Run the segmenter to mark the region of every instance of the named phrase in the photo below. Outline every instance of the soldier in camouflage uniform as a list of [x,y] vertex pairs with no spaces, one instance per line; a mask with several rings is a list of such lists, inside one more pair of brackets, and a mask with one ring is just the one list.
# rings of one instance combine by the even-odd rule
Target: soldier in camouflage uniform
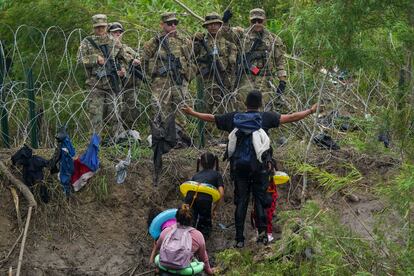
[[122,36],[125,31],[121,23],[117,22],[111,22],[113,23],[109,23],[108,31],[111,36],[117,41],[122,44],[122,47],[127,55],[131,58],[133,59],[134,64],[138,65],[140,62],[138,58],[138,53],[130,47],[124,43],[122,43]]
[[185,120],[184,116],[177,117],[178,112],[187,99],[188,90],[187,86],[190,78],[191,41],[181,36],[177,31],[178,20],[175,13],[171,12],[161,14],[161,24],[162,32],[154,37],[144,44],[143,49],[142,61],[144,65],[144,70],[147,76],[151,76],[152,110],[154,114],[151,119],[151,128],[154,171],[153,179],[154,185],[158,185],[160,175],[162,168],[162,155],[168,152],[171,148],[186,144],[191,144],[191,140],[185,133],[183,127]]
[[[155,113],[153,119],[160,121],[164,121],[167,116],[171,114],[176,114],[179,109],[179,105],[183,104],[188,97],[188,83],[190,76],[191,41],[183,37],[176,29],[179,22],[174,12],[168,12],[161,15],[161,21],[162,33],[157,35],[144,44],[143,49],[142,61],[144,64],[146,75],[152,77],[151,90],[153,102],[153,109]],[[183,117],[180,117],[180,123],[183,124]]]
[[[139,117],[138,99],[137,98],[138,94],[138,90],[140,89],[142,84],[142,80],[135,78],[131,71],[132,70],[127,70],[123,79],[122,101],[121,110],[121,116],[124,127],[128,129],[132,129],[136,119]],[[122,36],[125,31],[121,23],[117,22],[113,22],[109,24],[108,31],[110,35],[118,42],[121,43],[123,51],[127,58],[128,65],[128,69],[130,69],[134,66],[140,66],[140,61],[137,52],[127,45],[122,42]]]
[[285,47],[281,39],[276,35],[266,30],[264,25],[266,21],[265,10],[257,8],[250,11],[250,26],[245,29],[239,27],[231,28],[227,23],[232,15],[230,11],[226,11],[223,17],[224,24],[223,27],[223,33],[226,38],[237,45],[238,49],[238,55],[237,68],[240,69],[236,74],[236,79],[234,85],[240,99],[244,99],[248,93],[254,89],[257,89],[263,93],[263,99],[269,109],[269,101],[274,92],[269,82],[272,82],[275,75],[279,78],[279,85],[277,89],[277,93],[283,93],[286,83],[285,58],[284,60]]
[[205,112],[210,113],[224,113],[234,110],[233,103],[231,99],[232,85],[231,77],[234,75],[237,51],[235,44],[231,43],[222,36],[220,29],[223,23],[220,16],[216,13],[209,13],[205,18],[203,25],[208,31],[205,33],[197,33],[195,36],[193,50],[194,50],[195,62],[197,66],[197,72],[201,77],[204,89],[204,98]]
[[[120,44],[107,34],[107,16],[102,14],[97,14],[92,17],[94,31],[94,35],[89,36],[82,40],[78,53],[78,62],[84,66],[87,74],[86,87],[89,91],[87,98],[87,109],[92,126],[92,131],[96,133],[101,133],[104,127],[104,123],[108,125],[109,133],[103,133],[103,135],[109,134],[111,136],[120,130],[120,120],[119,109],[117,105],[118,97],[117,93],[121,90],[121,82],[116,77],[125,77],[127,57]],[[114,66],[116,70],[116,74],[108,75],[107,65],[112,61],[116,60],[120,62]],[[106,58],[101,48],[108,49],[108,55]]]

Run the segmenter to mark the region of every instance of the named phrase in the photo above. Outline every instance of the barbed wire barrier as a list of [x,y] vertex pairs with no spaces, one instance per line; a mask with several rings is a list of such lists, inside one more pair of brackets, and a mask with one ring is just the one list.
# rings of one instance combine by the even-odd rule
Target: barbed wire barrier
[[[26,25],[22,25],[14,30],[7,26],[2,26],[10,32],[10,40],[0,42],[2,77],[0,85],[1,89],[1,134],[3,147],[17,147],[30,141],[32,145],[46,148],[54,146],[54,137],[60,125],[67,125],[68,132],[75,144],[84,145],[88,144],[93,124],[88,116],[87,99],[89,91],[84,88],[85,71],[82,65],[77,63],[76,57],[80,43],[87,34],[83,29],[64,30],[57,26],[52,26],[45,31]],[[273,78],[266,91],[262,91],[264,98],[270,100],[266,103],[266,109],[287,113],[301,110],[317,102],[317,95],[325,79],[328,83],[321,94],[323,104],[331,110],[363,110],[363,113],[369,113],[369,101],[379,89],[374,88],[383,85],[377,80],[371,80],[373,89],[367,93],[358,91],[358,79],[345,83],[333,77],[323,78],[321,73],[295,55],[296,43],[288,51],[286,69],[288,76],[288,85],[283,97],[276,97],[274,89],[277,84],[277,77]],[[105,124],[99,135],[104,136],[108,133],[108,129],[112,127],[109,123],[115,121],[121,129],[136,129],[144,139],[149,133],[149,122],[154,116],[154,112],[162,111],[151,99],[153,92],[150,86],[140,80],[131,78],[123,81],[123,86],[119,95],[110,94],[110,103],[113,107],[110,113],[105,114]],[[237,88],[232,91],[224,89],[213,82],[198,85],[195,77],[190,81],[188,100],[177,105],[177,113],[181,113],[180,108],[185,104],[199,106],[200,101],[206,105],[205,98],[214,106],[213,111],[230,112],[243,106]],[[158,30],[145,29],[141,30],[127,30],[123,35],[123,40],[140,54],[147,34],[156,34]],[[288,142],[293,137],[304,138],[303,134],[310,135],[312,120],[287,127],[283,134]],[[198,150],[196,146],[202,134],[195,120],[181,115],[186,121],[185,127],[188,134],[195,143],[194,149]],[[220,98],[209,96],[211,89],[220,89],[221,94]],[[181,29],[180,33],[190,38],[194,35]],[[195,63],[197,70],[194,74],[200,71],[200,65]],[[279,129],[277,136],[283,135]],[[249,81],[249,85],[253,88],[254,84]]]

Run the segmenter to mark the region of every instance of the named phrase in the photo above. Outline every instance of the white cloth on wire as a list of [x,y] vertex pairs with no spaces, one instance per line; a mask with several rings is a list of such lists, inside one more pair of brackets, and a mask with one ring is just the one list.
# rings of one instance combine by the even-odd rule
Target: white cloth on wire
[[123,184],[124,180],[125,181],[127,174],[127,168],[130,164],[131,160],[131,151],[129,148],[127,158],[124,160],[120,160],[118,164],[115,166],[116,172],[116,176],[117,184]]

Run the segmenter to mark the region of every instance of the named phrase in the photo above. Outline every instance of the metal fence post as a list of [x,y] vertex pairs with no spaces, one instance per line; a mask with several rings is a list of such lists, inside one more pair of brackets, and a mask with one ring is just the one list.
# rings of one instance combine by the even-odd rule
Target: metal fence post
[[4,84],[4,80],[7,74],[7,70],[6,59],[4,53],[3,43],[4,42],[0,41],[0,104],[1,126],[1,132],[2,136],[3,146],[7,148],[10,148],[9,132],[8,119],[8,115],[6,105],[6,96]]
[[29,123],[30,127],[29,128],[31,140],[31,144],[32,148],[38,148],[37,123],[36,125],[36,113],[35,108],[36,110],[35,94],[33,78],[33,72],[32,68],[31,68],[27,70],[27,84],[29,107],[29,119],[30,119]]

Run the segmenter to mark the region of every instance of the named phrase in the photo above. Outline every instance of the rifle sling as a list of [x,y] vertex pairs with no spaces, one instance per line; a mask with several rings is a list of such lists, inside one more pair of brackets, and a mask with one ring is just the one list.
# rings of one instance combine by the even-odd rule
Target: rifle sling
[[[211,53],[211,49],[209,48],[205,39],[201,39],[203,40],[200,40],[201,44],[205,50],[206,52],[206,56],[203,58],[198,59],[201,63],[205,63],[205,64],[209,65],[209,68],[213,68],[214,72],[214,75],[218,84],[221,88],[225,88],[227,85],[224,83],[227,81],[223,80],[218,71],[223,71],[221,70],[223,69],[219,70],[217,63],[220,62],[217,60],[213,65],[213,61],[211,57],[209,57],[209,53]],[[205,71],[204,74],[202,73],[203,76],[207,74]]]
[[[86,37],[86,38],[91,45],[98,50],[101,51],[104,56],[105,56],[105,54],[102,50],[91,37]],[[109,57],[104,57],[107,58]]]
[[[118,84],[119,78],[117,74],[116,76],[111,74],[109,76],[111,85],[115,93],[118,93],[119,87],[118,88],[119,82]],[[91,45],[98,50],[100,50],[106,59],[110,58],[110,53],[108,50],[107,56],[105,53],[102,48],[98,46],[94,40],[90,37],[86,37],[86,38]]]
[[[168,63],[172,62],[171,61],[171,57],[175,62],[177,59],[173,53],[172,53],[167,40],[165,36],[161,36],[157,38],[158,44],[166,51],[167,55],[167,59]],[[174,75],[170,75],[170,78],[172,78],[172,81],[176,83],[178,85],[182,85],[182,80],[181,73],[178,69],[177,66],[173,66],[173,68],[172,69],[170,64],[169,64],[168,68],[167,72],[169,71]],[[181,66],[180,63],[179,66]]]

